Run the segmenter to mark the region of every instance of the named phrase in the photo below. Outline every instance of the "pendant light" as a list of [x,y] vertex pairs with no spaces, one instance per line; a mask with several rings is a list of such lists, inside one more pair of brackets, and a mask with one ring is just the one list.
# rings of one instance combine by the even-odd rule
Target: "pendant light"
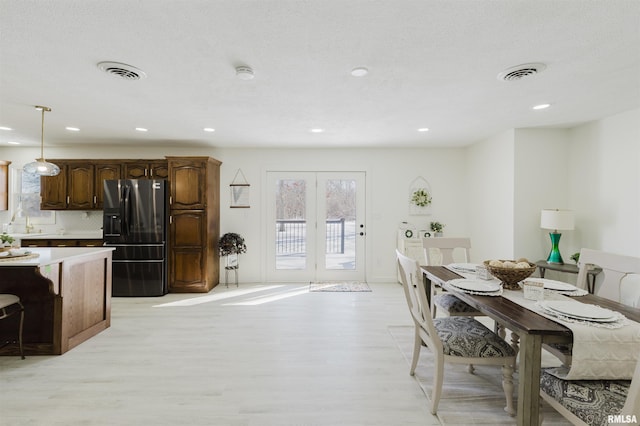
[[35,108],[42,111],[41,145],[41,157],[36,159],[36,161],[26,164],[23,168],[23,172],[35,174],[42,176],[57,176],[60,172],[60,168],[56,165],[45,160],[44,155],[44,118],[45,112],[50,112],[52,108],[41,106],[35,106]]

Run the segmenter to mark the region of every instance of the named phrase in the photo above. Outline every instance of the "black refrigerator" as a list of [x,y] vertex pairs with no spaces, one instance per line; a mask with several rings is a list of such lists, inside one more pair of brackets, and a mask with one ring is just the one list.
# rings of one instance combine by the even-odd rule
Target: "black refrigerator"
[[103,232],[104,246],[115,247],[112,259],[112,296],[162,296],[168,292],[167,275],[168,269],[167,264],[168,206],[167,182],[163,180],[132,179],[104,180],[104,205]]

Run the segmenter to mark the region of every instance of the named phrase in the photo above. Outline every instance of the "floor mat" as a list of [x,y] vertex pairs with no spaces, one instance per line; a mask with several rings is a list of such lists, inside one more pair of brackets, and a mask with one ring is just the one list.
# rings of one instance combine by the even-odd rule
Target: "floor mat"
[[324,282],[311,282],[309,290],[311,292],[371,292],[372,290],[366,282],[349,281],[345,281],[331,282],[328,281]]

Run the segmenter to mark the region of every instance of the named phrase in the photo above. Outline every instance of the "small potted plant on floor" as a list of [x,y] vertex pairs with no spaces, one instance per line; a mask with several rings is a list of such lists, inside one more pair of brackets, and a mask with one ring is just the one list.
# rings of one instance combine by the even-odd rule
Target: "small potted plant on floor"
[[430,228],[433,233],[434,233],[434,237],[441,237],[443,234],[443,229],[445,225],[439,222],[435,221],[431,222],[430,223]]
[[243,237],[236,233],[225,233],[219,240],[218,244],[219,254],[227,257],[227,266],[232,266],[237,265],[237,255],[246,252],[247,248]]

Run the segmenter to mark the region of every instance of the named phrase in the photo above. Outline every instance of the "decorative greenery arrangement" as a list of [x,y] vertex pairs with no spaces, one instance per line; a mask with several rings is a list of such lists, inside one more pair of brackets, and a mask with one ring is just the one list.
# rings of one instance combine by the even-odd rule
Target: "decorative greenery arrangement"
[[570,258],[577,264],[579,262],[580,252],[575,252]]
[[11,245],[15,240],[15,238],[11,236],[6,233],[2,233],[1,235],[0,233],[0,242],[1,242],[0,246],[11,246]]
[[225,233],[219,240],[218,244],[219,254],[222,256],[227,256],[231,254],[236,254],[245,253],[247,249],[244,238],[236,233]]
[[425,207],[432,203],[432,198],[425,188],[420,188],[413,192],[411,200],[412,203],[419,207]]
[[431,231],[438,233],[442,232],[445,225],[439,222],[430,222],[430,227]]

